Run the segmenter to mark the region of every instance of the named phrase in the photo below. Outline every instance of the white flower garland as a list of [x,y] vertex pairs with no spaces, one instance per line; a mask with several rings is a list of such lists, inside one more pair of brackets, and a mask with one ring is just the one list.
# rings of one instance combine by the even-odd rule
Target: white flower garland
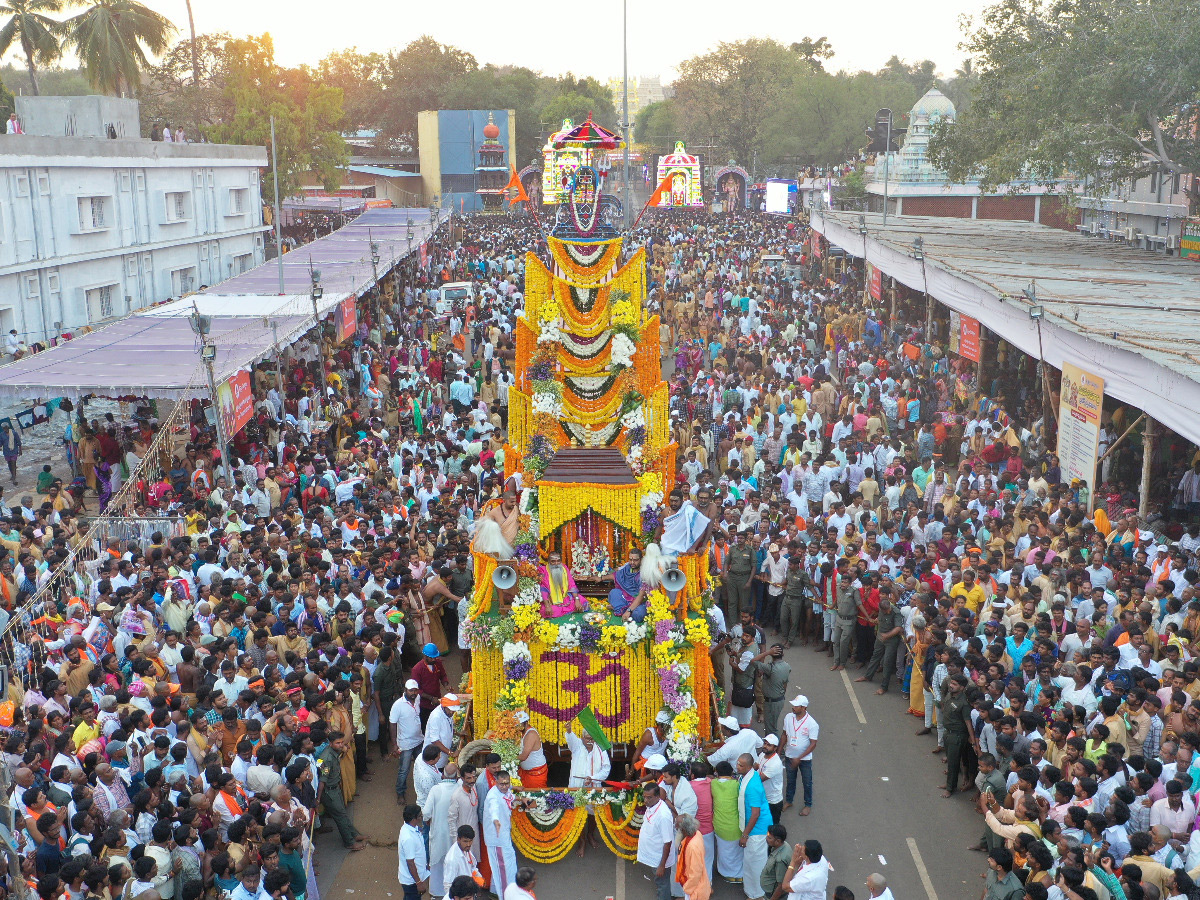
[[562,404],[560,398],[549,392],[543,392],[541,393],[535,393],[532,400],[532,410],[534,414],[543,413],[547,414],[555,418],[560,418],[562,414]]
[[611,364],[628,367],[632,365],[634,354],[636,350],[634,343],[624,333],[615,333],[611,345]]

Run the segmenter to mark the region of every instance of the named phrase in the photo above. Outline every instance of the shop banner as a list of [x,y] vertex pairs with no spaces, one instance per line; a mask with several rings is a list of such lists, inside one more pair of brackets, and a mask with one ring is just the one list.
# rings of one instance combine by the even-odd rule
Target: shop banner
[[1104,392],[1104,379],[1069,363],[1064,363],[1062,370],[1061,393],[1059,412],[1058,454],[1062,475],[1062,481],[1069,484],[1078,479],[1086,484],[1090,492],[1094,490],[1094,484],[1098,455],[1101,414]]
[[245,371],[240,371],[219,385],[217,391],[219,412],[227,440],[231,440],[250,420],[253,414],[254,402],[249,373]]
[[869,276],[869,287],[871,297],[878,301],[882,300],[882,273],[880,269],[874,265],[868,264],[870,269]]
[[961,315],[959,325],[959,347],[957,351],[959,355],[976,363],[980,362],[980,325],[978,321],[968,316]]
[[335,314],[336,342],[340,343],[349,339],[355,332],[357,328],[357,320],[355,302],[354,297],[348,297],[337,306]]
[[419,249],[420,255],[420,263],[423,268],[428,264],[428,247],[426,242],[422,242]]
[[1200,259],[1200,218],[1184,218],[1182,225],[1180,252],[1181,258]]

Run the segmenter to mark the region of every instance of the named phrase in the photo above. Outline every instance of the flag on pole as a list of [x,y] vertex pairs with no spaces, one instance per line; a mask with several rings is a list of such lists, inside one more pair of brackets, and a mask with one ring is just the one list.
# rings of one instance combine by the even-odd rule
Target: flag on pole
[[652,194],[648,200],[647,207],[657,205],[662,199],[664,194],[669,192],[672,180],[672,175],[667,175]]
[[588,734],[592,736],[598,746],[605,751],[611,751],[612,744],[605,734],[590,706],[585,706],[576,717]]
[[514,166],[510,166],[511,171],[511,175],[509,180],[503,188],[506,192],[511,189],[515,190],[516,194],[509,198],[509,207],[520,202],[529,202],[529,198],[520,179]]

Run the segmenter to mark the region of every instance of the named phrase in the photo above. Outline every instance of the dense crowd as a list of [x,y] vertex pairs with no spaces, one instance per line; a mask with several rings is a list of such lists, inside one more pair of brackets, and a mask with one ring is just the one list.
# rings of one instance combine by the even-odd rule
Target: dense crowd
[[[231,439],[232,478],[222,472],[214,432],[198,405],[180,440],[159,437],[151,410],[88,420],[83,406],[59,412],[75,472],[47,473],[45,497],[2,508],[0,573],[10,700],[0,713],[25,879],[44,898],[316,898],[312,833],[335,828],[348,849],[364,847],[348,807],[379,754],[399,756],[396,796],[403,809],[398,876],[406,896],[473,896],[482,884],[508,900],[531,898],[536,874],[517,866],[508,827],[515,796],[497,756],[478,769],[453,759],[459,701],[445,659],[469,669],[470,646],[459,628],[473,584],[470,543],[482,505],[501,496],[514,323],[522,308],[524,253],[546,251],[543,235],[523,218],[464,218],[462,241],[433,240],[428,264],[361,304],[358,333],[341,345],[327,326],[254,371],[255,417]],[[802,784],[801,816],[812,808],[820,729],[793,688],[783,648],[804,644],[888,692],[895,684],[947,763],[946,793],[977,792],[990,864],[987,899],[1196,897],[1195,795],[1200,788],[1200,681],[1191,646],[1200,625],[1195,559],[1200,528],[1171,543],[1128,512],[1091,514],[1040,442],[1041,393],[1024,364],[1004,365],[984,389],[975,367],[924,336],[924,301],[891,314],[863,294],[861,280],[811,257],[801,222],[751,214],[671,214],[648,216],[625,250],[647,249],[651,312],[659,312],[680,478],[670,509],[688,503],[708,520],[712,572],[720,576],[713,662],[728,703],[723,743],[687,772],[662,758],[663,736],[651,728],[637,747],[650,826],[642,828],[658,891],[705,900],[714,868],[754,900],[826,898],[830,867],[817,840],[788,842],[783,817]],[[105,505],[134,471],[137,513],[165,523],[139,540],[112,540],[52,580],[82,536],[79,515]],[[573,783],[596,782],[603,761],[587,741],[571,749]],[[532,729],[521,749],[523,771],[545,764],[540,739]],[[450,303],[437,286],[471,281],[475,303]],[[890,897],[882,876],[871,876],[867,896]],[[738,807],[762,792],[752,823]]]

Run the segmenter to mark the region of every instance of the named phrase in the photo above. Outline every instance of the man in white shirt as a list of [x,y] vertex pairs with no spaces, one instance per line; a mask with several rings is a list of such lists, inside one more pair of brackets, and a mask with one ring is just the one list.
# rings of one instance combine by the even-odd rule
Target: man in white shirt
[[668,806],[662,799],[660,785],[649,783],[642,789],[646,808],[638,839],[637,862],[651,868],[654,872],[656,900],[670,900],[674,854],[674,819]]
[[707,758],[709,764],[713,766],[722,761],[728,761],[731,766],[735,765],[738,757],[745,753],[755,754],[762,745],[762,739],[750,726],[742,727],[734,716],[726,716],[718,720],[725,737],[724,743]]
[[399,858],[398,879],[403,889],[404,900],[419,900],[427,886],[429,875],[424,841],[419,827],[422,815],[420,807],[415,804],[410,804],[404,808],[404,823],[400,831],[398,841],[398,854]]
[[509,773],[502,769],[496,776],[495,788],[488,792],[481,821],[482,830],[492,874],[492,892],[501,898],[510,884],[514,883],[517,869],[515,850],[512,839],[512,812],[514,804]]
[[586,729],[580,737],[572,732],[567,732],[566,741],[571,757],[571,765],[569,779],[569,788],[574,789],[582,787],[599,787],[608,778],[611,768],[611,759],[608,752],[601,748]]
[[762,750],[757,757],[757,766],[764,788],[768,805],[771,811],[773,821],[778,823],[783,807],[785,778],[783,762],[778,752],[780,740],[776,734],[770,734],[763,738]]
[[392,755],[399,759],[395,792],[402,802],[406,791],[408,775],[412,767],[417,750],[424,745],[424,736],[421,728],[419,702],[419,683],[410,678],[405,684],[404,693],[393,704],[389,713],[389,719],[393,746]]
[[783,727],[784,756],[787,760],[785,801],[782,810],[788,809],[794,801],[798,772],[801,777],[804,793],[804,805],[800,815],[808,815],[812,804],[812,764],[813,752],[819,741],[819,725],[808,713],[808,698],[804,695],[799,695],[791,701],[792,711],[784,716]]

